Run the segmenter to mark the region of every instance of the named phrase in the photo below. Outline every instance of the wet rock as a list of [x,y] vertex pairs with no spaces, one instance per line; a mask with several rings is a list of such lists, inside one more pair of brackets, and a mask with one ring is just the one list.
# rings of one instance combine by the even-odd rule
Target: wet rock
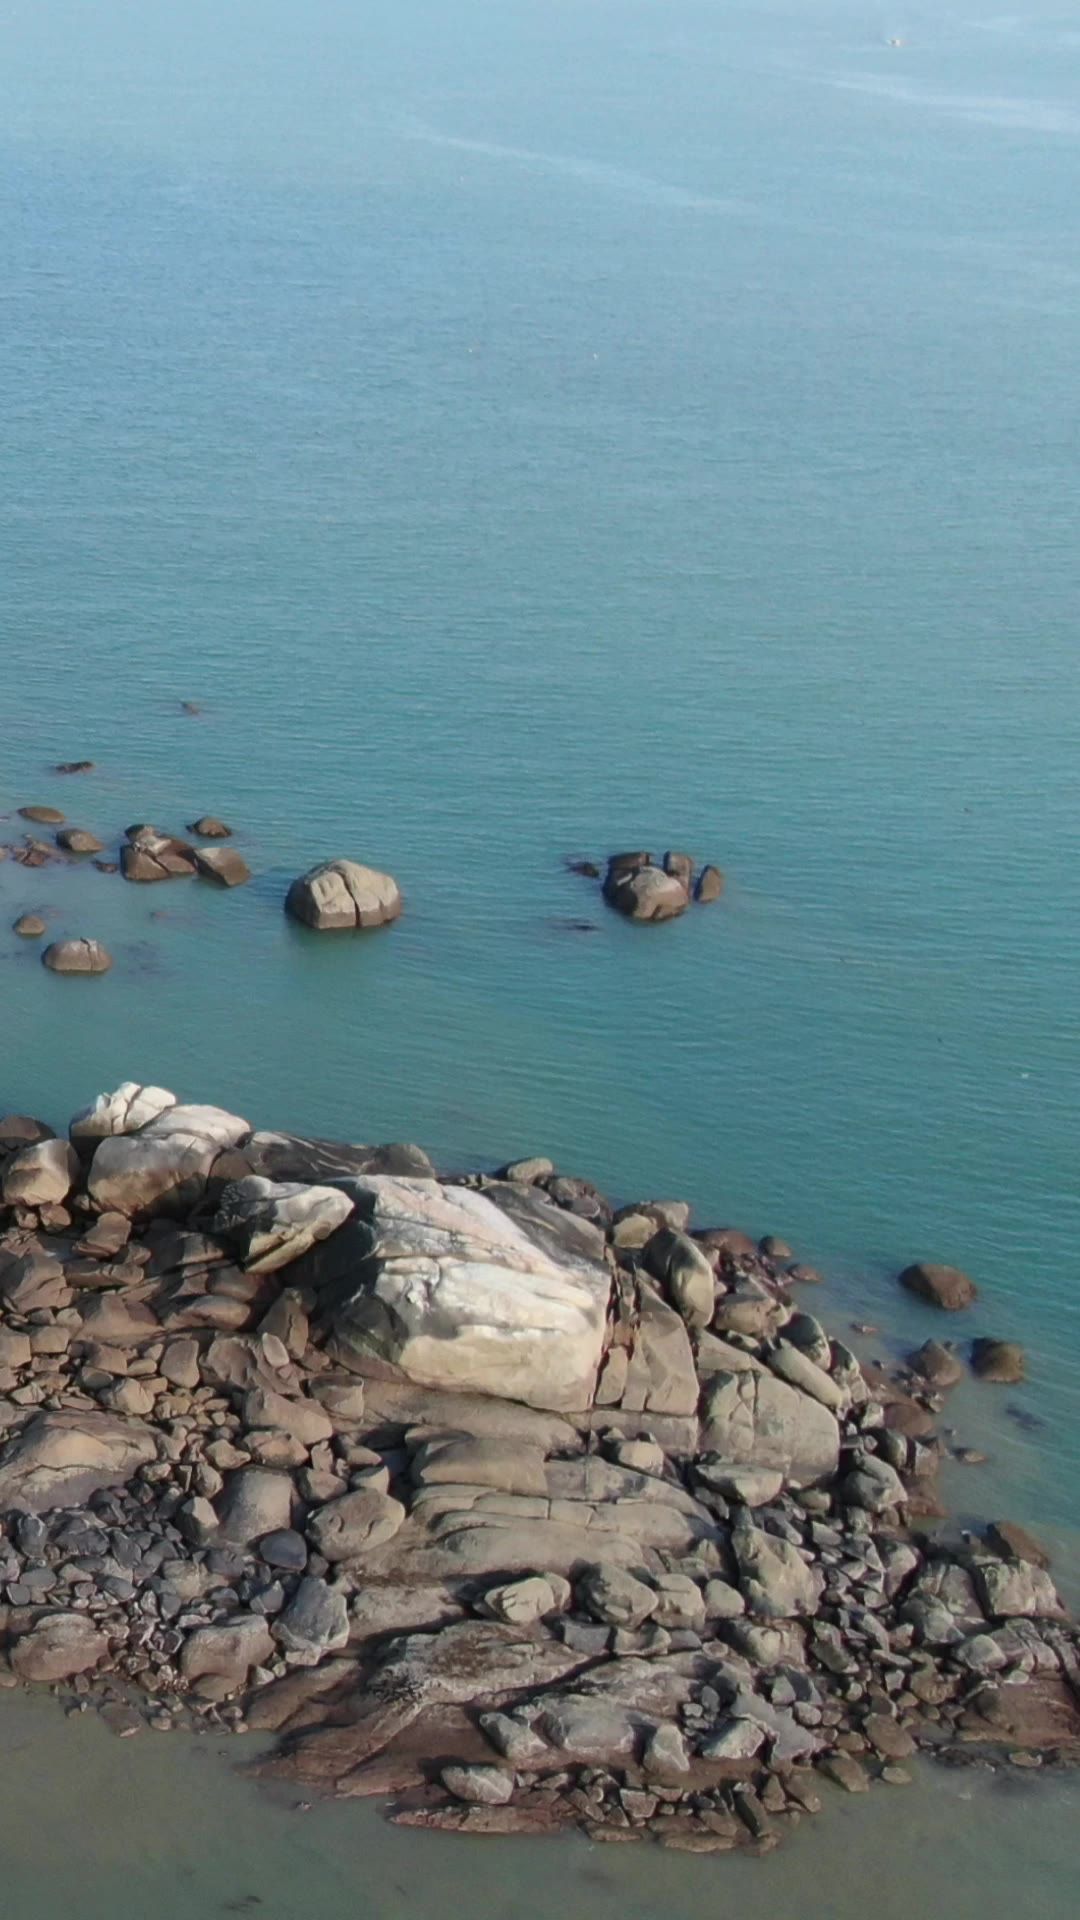
[[199,875],[226,888],[233,888],[247,883],[252,877],[250,868],[238,852],[231,848],[209,849],[196,848],[194,852],[195,867]]
[[70,775],[89,772],[94,770],[96,764],[91,760],[86,759],[57,764],[54,771],[60,774]]
[[20,817],[32,823],[42,825],[62,826],[66,816],[60,811],[52,807],[43,805],[29,805],[18,808],[18,813]]
[[662,864],[664,872],[678,880],[689,895],[692,886],[694,867],[693,858],[685,852],[669,850],[664,853]]
[[721,870],[712,865],[706,865],[700,870],[694,890],[694,898],[699,903],[711,903],[718,899],[724,891],[725,877]]
[[284,908],[291,917],[316,930],[366,929],[380,926],[398,919],[404,904],[398,884],[390,875],[349,860],[334,860],[314,867],[291,884]]
[[979,1338],[973,1342],[971,1352],[971,1367],[979,1378],[995,1383],[1016,1384],[1026,1379],[1026,1362],[1023,1348],[1018,1343],[990,1338]]
[[605,900],[626,917],[642,922],[657,922],[671,919],[685,912],[689,904],[689,895],[679,880],[652,866],[642,867],[632,871],[615,870],[609,865],[603,888]]
[[75,974],[98,975],[109,971],[113,964],[111,955],[100,942],[85,937],[54,942],[42,954],[43,964],[51,971],[62,974]]
[[352,1214],[352,1202],[346,1193],[334,1188],[294,1183],[277,1183],[259,1176],[249,1176],[225,1187],[213,1223],[213,1231],[250,1272],[273,1272],[294,1260],[335,1231]]
[[24,913],[13,924],[13,931],[22,938],[33,939],[42,937],[47,929],[47,923],[41,916],[31,913]]
[[963,1376],[963,1367],[949,1345],[932,1340],[928,1340],[909,1356],[909,1363],[913,1370],[931,1385],[940,1390],[944,1390],[956,1384]]
[[862,1793],[869,1789],[869,1778],[864,1768],[851,1756],[841,1751],[827,1755],[818,1762],[819,1770],[829,1779],[849,1793]]
[[987,1530],[987,1537],[991,1545],[1006,1558],[1028,1562],[1038,1568],[1046,1570],[1051,1566],[1051,1557],[1047,1549],[1028,1531],[1016,1523],[1006,1520],[999,1520],[990,1524]]
[[26,1632],[16,1638],[10,1652],[11,1669],[23,1681],[56,1683],[95,1668],[108,1652],[108,1641],[92,1620],[78,1612],[59,1612],[39,1616]]
[[75,854],[84,855],[99,854],[103,852],[103,844],[91,833],[82,829],[71,827],[63,827],[56,834],[57,845],[65,851]]
[[195,822],[189,824],[187,831],[205,839],[223,839],[231,837],[232,829],[216,817],[208,815],[202,815]]
[[120,870],[126,881],[137,883],[155,883],[179,877],[192,877],[196,871],[194,850],[188,843],[160,833],[152,826],[143,825],[128,828],[126,843],[121,849]]
[[919,1262],[906,1267],[899,1276],[899,1284],[928,1303],[948,1311],[959,1311],[971,1305],[977,1297],[977,1290],[973,1281],[962,1270],[946,1265]]

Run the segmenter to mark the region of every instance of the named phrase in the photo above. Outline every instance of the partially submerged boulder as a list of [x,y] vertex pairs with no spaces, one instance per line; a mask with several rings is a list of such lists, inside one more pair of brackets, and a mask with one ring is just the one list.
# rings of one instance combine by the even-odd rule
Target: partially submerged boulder
[[62,974],[100,975],[110,970],[113,964],[111,955],[101,942],[87,938],[79,938],[53,942],[42,954],[43,965],[51,971]]
[[341,930],[378,927],[399,918],[403,903],[398,883],[390,875],[350,860],[340,859],[318,864],[291,884],[284,907],[289,915],[315,930]]
[[649,864],[630,871],[609,868],[603,887],[605,899],[627,918],[643,922],[656,922],[668,920],[681,915],[689,907],[690,898],[686,888],[679,879]]
[[906,1267],[899,1276],[900,1285],[932,1305],[948,1311],[959,1311],[971,1305],[978,1295],[975,1283],[962,1270],[946,1265],[918,1261]]
[[247,883],[252,878],[250,869],[240,854],[233,848],[194,849],[194,865],[199,875],[226,888],[232,888]]
[[178,877],[191,877],[196,872],[195,853],[189,843],[161,833],[153,826],[140,825],[127,829],[126,844],[121,848],[120,863],[121,873],[127,881],[139,883],[154,883]]

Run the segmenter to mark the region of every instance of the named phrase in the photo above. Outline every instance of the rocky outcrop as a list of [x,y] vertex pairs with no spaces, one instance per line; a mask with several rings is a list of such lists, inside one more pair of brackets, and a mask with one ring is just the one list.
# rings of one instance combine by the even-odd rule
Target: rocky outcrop
[[685,912],[690,903],[690,896],[680,879],[648,864],[632,871],[609,867],[603,889],[605,899],[627,918],[645,922],[669,920]]
[[400,889],[392,876],[350,860],[341,859],[320,864],[293,882],[286,899],[286,913],[315,930],[341,930],[374,928],[391,922],[400,916],[403,905]]
[[541,1160],[440,1180],[417,1148],[367,1148],[251,1132],[238,1117],[180,1104],[168,1090],[128,1083],[74,1119],[68,1144],[25,1115],[0,1120],[0,1645],[16,1677],[70,1689],[133,1731],[141,1724],[263,1729],[279,1743],[259,1766],[301,1788],[390,1799],[393,1819],[454,1832],[553,1831],[566,1826],[693,1851],[768,1848],[788,1821],[820,1808],[819,1777],[853,1793],[900,1777],[913,1751],[1080,1760],[1079,1643],[1036,1542],[1010,1522],[933,1539],[918,1522],[936,1506],[934,1413],[949,1351],[920,1349],[916,1367],[868,1368],[789,1294],[788,1247],[726,1229],[696,1231],[685,1202],[644,1200],[616,1210],[594,1186]]

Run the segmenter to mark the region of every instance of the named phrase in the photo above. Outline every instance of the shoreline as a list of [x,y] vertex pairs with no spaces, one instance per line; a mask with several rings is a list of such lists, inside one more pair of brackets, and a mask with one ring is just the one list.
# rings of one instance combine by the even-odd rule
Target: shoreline
[[129,1084],[76,1117],[66,1142],[37,1123],[0,1122],[0,1343],[3,1642],[10,1675],[95,1703],[112,1723],[273,1731],[280,1745],[256,1770],[318,1792],[390,1798],[396,1822],[476,1833],[586,1829],[595,1839],[651,1838],[686,1851],[764,1850],[820,1803],[820,1777],[855,1793],[879,1779],[899,1786],[914,1752],[1048,1768],[1080,1759],[1079,1644],[1033,1542],[1003,1534],[936,1541],[939,1390],[863,1366],[805,1307],[814,1290],[781,1244],[694,1225],[678,1201],[614,1209],[595,1188],[540,1161],[440,1180],[418,1147],[350,1147],[251,1130],[246,1120]]

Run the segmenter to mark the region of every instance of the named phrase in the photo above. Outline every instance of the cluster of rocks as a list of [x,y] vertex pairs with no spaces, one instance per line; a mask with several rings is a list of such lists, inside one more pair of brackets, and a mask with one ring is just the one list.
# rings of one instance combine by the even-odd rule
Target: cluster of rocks
[[[603,896],[608,903],[628,918],[643,922],[669,920],[684,913],[692,902],[707,903],[719,899],[724,887],[724,876],[716,866],[704,865],[696,874],[693,858],[685,852],[668,850],[658,866],[648,850],[610,854],[603,875]],[[601,869],[593,861],[570,861],[571,870],[589,878],[601,878]]]
[[1080,1755],[1077,1642],[1036,1542],[1003,1521],[980,1536],[933,1535],[941,1378],[925,1348],[902,1376],[874,1376],[792,1296],[801,1269],[781,1242],[692,1226],[685,1204],[651,1200],[616,1210],[595,1187],[539,1159],[441,1180],[420,1148],[348,1146],[253,1130],[244,1118],[129,1082],[76,1116],[65,1139],[25,1116],[0,1122],[0,1679],[49,1682],[79,1709],[95,1703],[120,1733],[179,1724],[273,1730],[280,1744],[260,1768],[310,1790],[389,1797],[394,1820],[475,1832],[545,1832],[576,1824],[600,1839],[651,1837],[686,1850],[763,1849],[818,1805],[820,1777],[849,1790],[902,1781],[915,1750],[1043,1764]]

